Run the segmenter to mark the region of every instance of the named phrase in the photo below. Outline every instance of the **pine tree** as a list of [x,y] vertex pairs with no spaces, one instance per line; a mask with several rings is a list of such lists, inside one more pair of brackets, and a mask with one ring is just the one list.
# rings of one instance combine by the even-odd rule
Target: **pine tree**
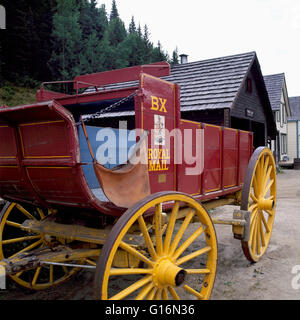
[[147,25],[144,26],[143,43],[143,59],[144,63],[151,63],[151,56],[153,49],[153,45],[150,41],[150,36]]
[[116,1],[114,0],[112,0],[112,7],[110,15],[110,21],[115,20],[113,19],[119,18],[119,14],[117,8]]
[[[97,15],[95,15],[95,27],[98,39],[101,40],[104,35],[104,34],[108,27],[108,21],[106,9],[105,4],[101,5],[99,9],[95,8],[97,9]],[[95,6],[91,2],[92,8]],[[93,11],[95,10],[93,9],[92,9]]]
[[55,77],[61,80],[68,80],[72,79],[77,75],[81,73],[81,61],[80,61],[82,49],[82,31],[79,24],[79,11],[75,0],[57,0],[57,11],[53,18],[52,43],[53,48],[51,57],[48,65]]
[[172,56],[171,65],[174,65],[179,64],[178,48],[176,47],[177,48],[173,51]]
[[136,26],[135,23],[133,15],[131,21],[129,25],[129,30],[128,30],[130,35],[132,34],[136,34],[137,32]]
[[158,45],[152,51],[152,53],[151,58],[152,62],[167,61],[168,59],[168,55],[163,52],[162,47],[160,41],[158,41]]

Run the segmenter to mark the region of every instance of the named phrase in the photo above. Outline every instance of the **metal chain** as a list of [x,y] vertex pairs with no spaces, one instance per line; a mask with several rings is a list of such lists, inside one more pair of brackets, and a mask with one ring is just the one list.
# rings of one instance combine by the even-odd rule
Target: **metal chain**
[[[82,120],[83,122],[87,122],[93,119],[98,119],[100,118],[102,114],[106,113],[116,108],[117,107],[133,98],[133,97],[137,95],[137,91],[120,100],[113,104],[112,104],[105,108],[93,114],[87,116],[83,119]],[[80,125],[81,123],[81,121],[77,121],[76,125]]]

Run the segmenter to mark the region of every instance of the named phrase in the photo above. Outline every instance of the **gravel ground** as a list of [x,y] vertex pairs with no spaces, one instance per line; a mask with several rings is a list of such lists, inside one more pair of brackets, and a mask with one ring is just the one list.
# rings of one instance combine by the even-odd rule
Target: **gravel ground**
[[[294,170],[285,170],[278,174],[277,189],[277,209],[273,232],[268,250],[261,260],[255,264],[248,263],[242,251],[240,241],[233,238],[231,226],[215,225],[218,242],[218,268],[211,300],[296,300],[300,299],[300,171]],[[94,273],[89,271],[83,271],[67,282],[55,288],[38,292],[27,292],[7,280],[7,290],[0,290],[0,300],[93,300],[93,279]],[[234,208],[230,206],[217,208],[214,214],[226,214],[230,217]]]

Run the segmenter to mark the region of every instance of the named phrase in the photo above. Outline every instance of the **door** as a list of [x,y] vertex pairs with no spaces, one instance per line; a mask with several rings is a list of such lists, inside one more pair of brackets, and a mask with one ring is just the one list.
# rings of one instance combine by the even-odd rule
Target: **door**
[[135,101],[136,129],[148,130],[148,165],[151,193],[166,190],[176,190],[176,165],[174,162],[174,141],[176,133],[175,127],[178,127],[178,121],[180,117],[180,105],[178,95],[178,90],[177,85],[155,77],[142,73],[140,78],[139,93]]

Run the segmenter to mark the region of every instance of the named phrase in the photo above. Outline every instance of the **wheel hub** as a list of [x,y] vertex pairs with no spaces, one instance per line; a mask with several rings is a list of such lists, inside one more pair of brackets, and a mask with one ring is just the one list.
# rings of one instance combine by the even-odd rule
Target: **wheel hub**
[[258,201],[258,205],[259,209],[264,210],[273,210],[274,206],[274,202],[273,200],[269,200],[262,198],[261,197]]
[[186,276],[186,271],[183,269],[177,266],[171,261],[167,258],[166,258],[159,260],[154,268],[153,277],[153,281],[157,287],[162,288],[160,287],[169,286],[175,286],[177,287],[183,284],[185,280]]

